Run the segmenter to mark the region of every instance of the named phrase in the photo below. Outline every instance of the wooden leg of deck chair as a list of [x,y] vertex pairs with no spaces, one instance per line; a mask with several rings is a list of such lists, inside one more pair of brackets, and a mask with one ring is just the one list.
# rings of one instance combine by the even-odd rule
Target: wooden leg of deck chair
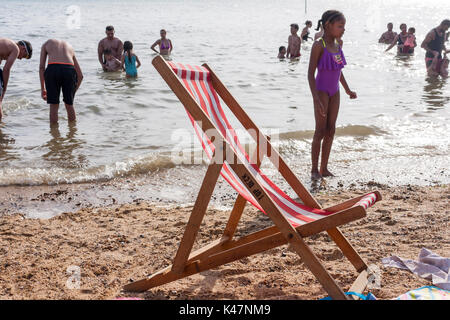
[[239,194],[237,198],[231,213],[223,235],[223,237],[225,237],[231,240],[233,237],[245,207],[247,201],[244,197]]
[[211,163],[208,168],[206,174],[199,192],[193,209],[187,225],[182,239],[173,263],[172,270],[176,273],[181,273],[183,270],[190,254],[201,223],[205,214],[216,183],[221,171],[222,164]]
[[[251,193],[257,196],[259,202],[264,210],[293,248],[316,277],[325,289],[333,299],[346,299],[348,298],[307,245],[300,235],[286,219],[282,214],[269,195],[252,174],[244,165],[238,163],[236,164],[229,164]],[[227,144],[225,153],[232,152]]]
[[[125,290],[132,291],[144,291],[154,287],[204,271],[220,265],[238,260],[251,255],[263,252],[288,243],[287,239],[280,233],[278,228],[274,226],[248,235],[234,241],[217,240],[208,245],[194,252],[190,255],[183,273],[173,273],[171,266],[157,272],[150,277],[130,284],[124,287]],[[366,212],[361,208],[351,208],[339,213],[323,218],[323,222],[316,221],[295,228],[302,237],[307,237],[337,226],[362,218]]]
[[341,250],[343,253],[349,260],[358,272],[362,272],[363,270],[367,269],[367,265],[365,262],[349,242],[338,228],[332,228],[334,229],[327,230],[327,232],[331,238]]

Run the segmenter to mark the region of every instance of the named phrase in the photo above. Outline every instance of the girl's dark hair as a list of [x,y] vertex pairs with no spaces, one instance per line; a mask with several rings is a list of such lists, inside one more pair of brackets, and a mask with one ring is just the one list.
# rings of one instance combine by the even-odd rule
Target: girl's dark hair
[[312,26],[312,21],[308,20],[305,22],[305,25],[311,24]]
[[125,41],[124,44],[124,51],[128,53],[128,58],[130,63],[132,62],[131,55],[131,51],[133,48],[133,44],[129,41]]
[[286,49],[285,46],[280,46],[279,49],[279,53],[284,49]]
[[324,12],[321,19],[318,22],[318,24],[316,30],[319,30],[321,25],[324,27],[327,22],[332,23],[336,21],[344,18],[344,16],[342,12],[335,10],[329,10],[325,12]]

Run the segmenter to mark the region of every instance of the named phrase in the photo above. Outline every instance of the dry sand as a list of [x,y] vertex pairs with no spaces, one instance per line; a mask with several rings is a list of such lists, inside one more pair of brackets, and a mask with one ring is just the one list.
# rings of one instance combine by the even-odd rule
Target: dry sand
[[[191,207],[158,206],[138,200],[130,204],[85,209],[48,219],[27,219],[18,213],[0,217],[0,299],[113,299],[117,297],[132,296],[147,299],[319,299],[327,294],[298,256],[284,246],[183,279],[165,285],[140,294],[129,294],[121,291],[121,287],[132,279],[138,280],[168,265],[173,257],[190,213]],[[443,256],[450,256],[449,212],[450,186],[422,187],[409,186],[391,188],[379,185],[371,187],[380,190],[384,199],[368,210],[367,217],[340,228],[344,234],[368,263],[379,267],[381,271],[381,289],[370,289],[378,299],[391,299],[409,290],[432,283],[403,270],[382,267],[380,259],[394,255],[415,260],[421,248],[425,247]],[[340,285],[347,290],[355,278],[354,269],[324,232],[307,239],[308,243]],[[220,236],[229,212],[211,209],[207,214],[194,249]],[[273,225],[271,221],[263,214],[248,205],[242,218],[237,236]],[[368,191],[355,189],[347,191],[329,191],[315,195],[323,206],[327,206],[341,202]],[[81,285],[79,289],[68,289],[67,282],[70,276],[67,272],[69,266],[78,266],[81,272]]]

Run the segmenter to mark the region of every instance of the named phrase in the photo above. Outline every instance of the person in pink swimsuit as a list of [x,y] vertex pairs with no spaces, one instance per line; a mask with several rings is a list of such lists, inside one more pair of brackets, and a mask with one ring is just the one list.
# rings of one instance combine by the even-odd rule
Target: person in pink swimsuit
[[[340,104],[340,97],[339,84],[340,82],[351,99],[357,98],[356,92],[351,91],[342,72],[342,68],[347,64],[342,49],[343,43],[341,39],[345,31],[345,26],[346,20],[344,16],[340,11],[330,10],[324,13],[318,23],[323,26],[324,32],[323,37],[317,40],[313,45],[311,51],[308,73],[308,79],[314,103],[314,113],[316,122],[314,135],[312,143],[312,162],[311,177],[314,180],[333,175],[328,169],[328,161],[334,136],[337,117]],[[320,171],[318,165],[318,161],[321,148],[322,150]],[[317,77],[314,76],[317,68]]]

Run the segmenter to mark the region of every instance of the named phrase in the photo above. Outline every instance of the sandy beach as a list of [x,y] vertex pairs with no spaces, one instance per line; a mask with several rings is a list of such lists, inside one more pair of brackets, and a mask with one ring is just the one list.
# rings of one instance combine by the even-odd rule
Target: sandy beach
[[[0,299],[114,299],[118,297],[138,297],[144,299],[317,299],[326,297],[326,292],[296,254],[284,246],[138,294],[121,292],[121,287],[132,280],[138,280],[166,266],[171,263],[192,207],[150,203],[138,199],[126,204],[84,208],[75,212],[67,212],[50,219],[29,219],[9,208],[10,213],[0,217]],[[421,248],[427,248],[443,256],[450,256],[449,212],[450,186],[421,187],[409,186],[391,188],[384,185],[368,185],[365,189],[331,190],[319,191],[315,195],[323,206],[335,204],[373,189],[379,189],[384,199],[368,210],[367,217],[340,228],[367,263],[381,268],[381,287],[369,290],[379,299],[392,299],[405,292],[432,283],[403,270],[382,267],[381,259],[393,255],[411,259],[416,259]],[[355,273],[352,267],[324,232],[307,239],[309,245],[342,287],[347,290],[355,278]],[[209,209],[194,249],[220,237],[229,212],[221,210]],[[243,215],[237,236],[271,226],[269,218],[248,205]],[[67,271],[72,265],[80,270],[81,280],[79,288],[71,289],[67,286],[70,275]],[[40,198],[53,197],[47,193]]]

